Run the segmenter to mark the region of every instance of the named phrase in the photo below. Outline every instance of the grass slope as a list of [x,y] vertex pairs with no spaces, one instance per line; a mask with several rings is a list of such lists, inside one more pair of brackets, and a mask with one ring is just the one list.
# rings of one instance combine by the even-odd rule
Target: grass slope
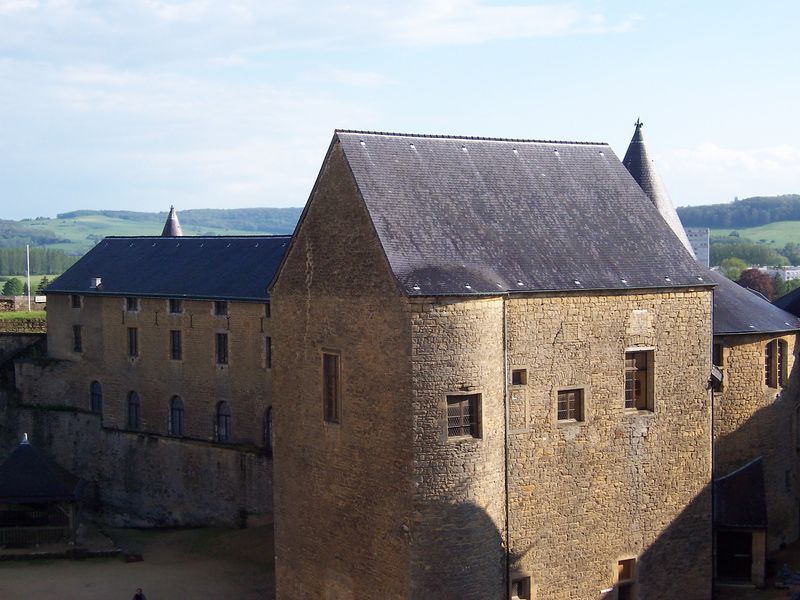
[[742,238],[747,238],[754,241],[768,244],[777,248],[781,248],[791,242],[800,243],[800,221],[780,221],[756,227],[747,228],[725,229],[711,229],[711,236],[725,236],[729,235],[731,231],[737,231]]

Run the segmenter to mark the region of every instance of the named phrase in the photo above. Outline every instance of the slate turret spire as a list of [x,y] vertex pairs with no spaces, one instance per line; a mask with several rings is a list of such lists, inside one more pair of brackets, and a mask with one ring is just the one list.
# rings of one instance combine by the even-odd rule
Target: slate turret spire
[[642,133],[643,123],[637,118],[634,134],[623,160],[623,164],[656,207],[661,215],[689,252],[695,256],[685,231],[660,177],[655,167]]
[[171,206],[168,217],[161,234],[162,237],[182,237],[183,235],[182,229],[177,216],[174,206]]

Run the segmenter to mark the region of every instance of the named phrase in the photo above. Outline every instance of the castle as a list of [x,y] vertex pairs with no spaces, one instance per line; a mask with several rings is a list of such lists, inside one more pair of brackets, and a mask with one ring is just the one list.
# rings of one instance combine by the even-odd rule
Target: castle
[[799,320],[696,263],[638,127],[622,163],[606,144],[336,132],[293,237],[181,238],[174,213],[160,238],[107,238],[48,290],[48,361],[17,362],[18,425],[29,427],[34,441],[75,472],[98,484],[98,505],[110,519],[175,524],[234,521],[238,515],[274,511],[278,599],[443,598],[710,598],[714,579],[763,583],[766,552],[798,538],[800,407],[793,368]]

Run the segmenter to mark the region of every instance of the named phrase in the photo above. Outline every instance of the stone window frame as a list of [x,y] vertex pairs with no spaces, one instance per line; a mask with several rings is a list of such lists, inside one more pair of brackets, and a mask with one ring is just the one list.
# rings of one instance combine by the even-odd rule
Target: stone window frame
[[[483,425],[482,421],[483,413],[483,393],[475,390],[463,391],[449,392],[444,396],[442,410],[443,418],[442,435],[445,440],[449,442],[458,442],[483,439]],[[450,434],[450,401],[460,398],[466,399],[471,398],[475,399],[473,432],[469,434],[453,435]],[[464,428],[463,424],[458,427]]]
[[184,314],[184,304],[183,299],[179,298],[169,298],[167,301],[167,310],[169,314],[175,315]]
[[73,352],[78,353],[82,353],[83,349],[82,334],[82,326],[79,324],[74,324],[72,327],[72,339],[73,343],[72,348]]
[[229,316],[229,302],[226,300],[215,300],[212,304],[212,312],[214,316],[219,317],[225,317]]
[[535,591],[531,576],[526,574],[518,573],[512,573],[509,579],[509,598],[512,600],[535,600]]
[[182,330],[178,329],[171,329],[169,332],[169,358],[173,361],[179,361],[183,360],[182,347],[183,347]]
[[[321,349],[320,364],[320,379],[323,415],[323,422],[328,425],[340,425],[342,417],[342,354],[339,350],[328,348]],[[331,363],[328,357],[335,357],[335,373],[330,373],[329,370]],[[328,380],[333,378],[333,382]]]
[[168,432],[170,436],[179,437],[184,437],[185,413],[185,404],[180,396],[176,394],[170,397],[168,419]]
[[137,327],[127,327],[127,356],[131,359],[135,359],[139,357],[138,329]]
[[[588,408],[591,395],[589,386],[582,384],[574,384],[576,385],[560,386],[555,388],[553,394],[553,402],[555,421],[558,426],[585,425],[588,420]],[[579,391],[581,395],[581,419],[559,419],[558,412],[559,395],[565,392],[571,392],[574,391]]]
[[83,303],[83,299],[81,295],[75,294],[70,294],[70,306],[74,309],[78,309],[82,308]]
[[[626,600],[636,598],[637,588],[638,557],[634,555],[628,555],[619,558],[616,562],[613,580],[615,593],[614,598],[617,600]],[[621,578],[622,575],[623,563],[629,563],[632,567],[630,575],[624,579]],[[622,589],[627,590],[627,595],[619,594]]]
[[214,338],[215,342],[214,351],[215,363],[217,367],[222,368],[227,367],[230,363],[230,337],[228,331],[217,331]]
[[141,305],[140,298],[133,296],[129,296],[125,298],[125,308],[126,312],[131,313],[136,313],[140,311]]
[[[623,409],[625,413],[631,415],[635,414],[646,415],[655,413],[656,363],[656,348],[653,346],[629,346],[624,349],[623,358]],[[646,388],[645,395],[646,405],[640,408],[635,406],[631,407],[626,406],[627,402],[627,381],[629,369],[627,366],[628,354],[636,354],[639,353],[646,353],[647,357],[647,362],[645,371],[646,375]]]
[[781,338],[775,338],[765,343],[763,347],[764,369],[764,387],[771,389],[780,389],[786,385],[788,376],[788,361],[789,349],[788,342]]
[[[510,377],[509,381],[510,386],[516,388],[520,388],[528,385],[528,375],[529,371],[526,366],[518,365],[513,365],[510,371]],[[518,382],[515,382],[515,375],[519,376],[518,377]]]

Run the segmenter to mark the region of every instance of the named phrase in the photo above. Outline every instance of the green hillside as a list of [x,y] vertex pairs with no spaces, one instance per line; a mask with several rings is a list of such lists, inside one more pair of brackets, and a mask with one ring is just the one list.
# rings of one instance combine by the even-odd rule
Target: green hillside
[[800,221],[779,221],[755,227],[730,229],[711,229],[711,236],[727,237],[733,231],[737,231],[742,238],[747,238],[754,241],[767,244],[776,248],[781,248],[790,243],[800,244]]

